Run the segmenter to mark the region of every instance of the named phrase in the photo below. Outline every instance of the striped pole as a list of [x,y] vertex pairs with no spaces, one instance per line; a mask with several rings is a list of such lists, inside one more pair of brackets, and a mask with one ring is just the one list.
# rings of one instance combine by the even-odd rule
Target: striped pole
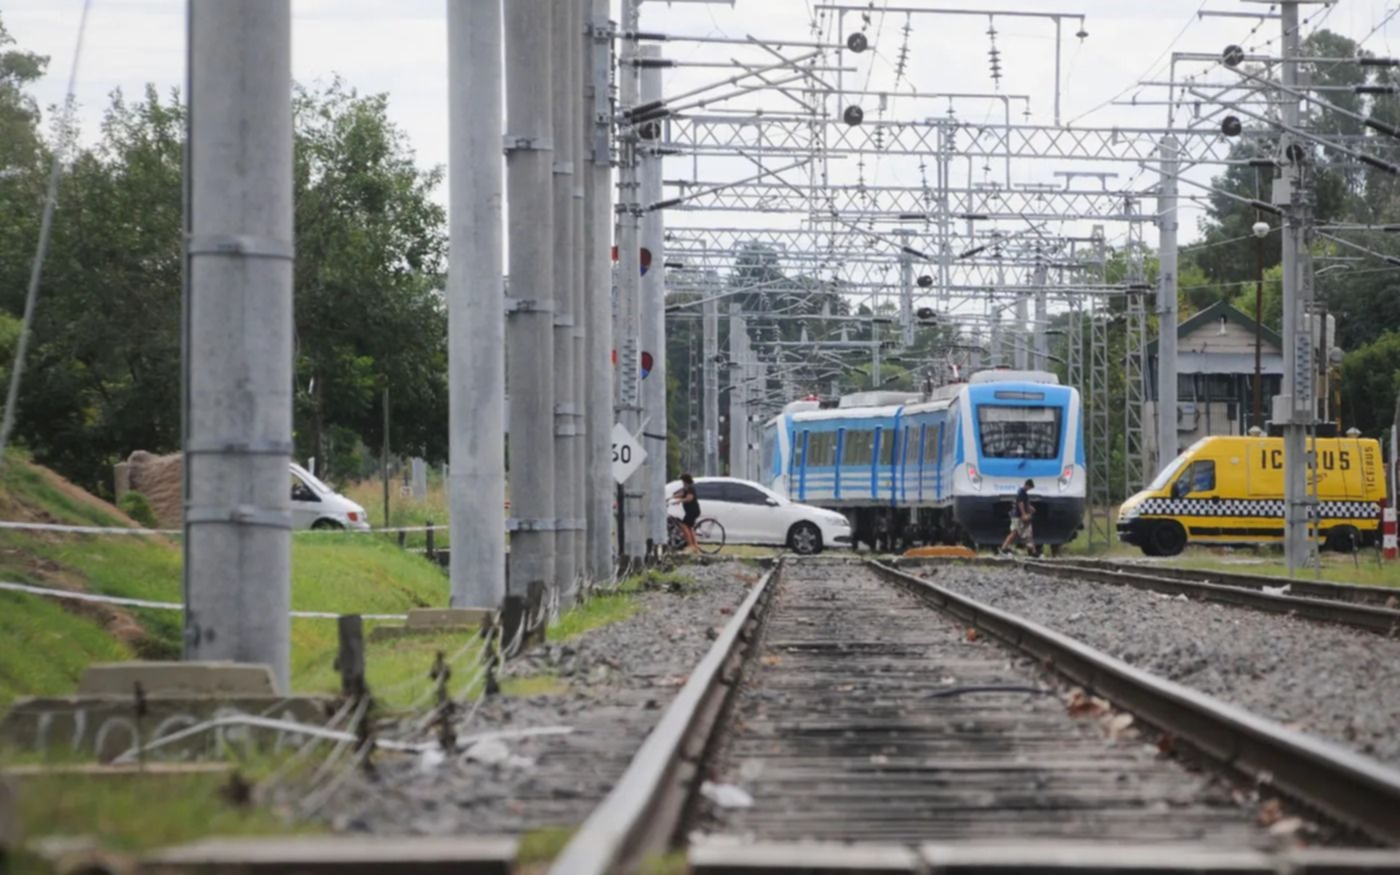
[[1382,511],[1383,555],[1385,560],[1394,560],[1400,557],[1400,552],[1397,548],[1397,512],[1388,499],[1383,499],[1381,503]]

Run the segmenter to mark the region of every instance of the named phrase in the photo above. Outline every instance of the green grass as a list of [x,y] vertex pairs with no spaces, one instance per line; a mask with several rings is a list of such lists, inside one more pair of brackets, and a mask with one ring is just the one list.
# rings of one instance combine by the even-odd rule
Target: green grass
[[553,861],[563,850],[575,833],[574,827],[541,827],[524,833],[519,839],[516,861],[518,866],[539,866]]
[[[379,528],[420,527],[431,523],[442,528],[434,533],[436,547],[450,547],[450,540],[447,528],[449,520],[449,509],[447,493],[439,472],[429,469],[426,500],[422,501],[400,495],[401,478],[390,482],[390,508],[388,520],[384,517],[383,482],[377,479],[362,481],[346,486],[343,494],[365,508],[371,527]],[[405,543],[408,548],[421,549],[426,546],[426,533],[407,533]],[[507,514],[502,507],[503,526]],[[393,538],[397,544],[397,536],[384,536]]]
[[[1246,549],[1221,552],[1207,548],[1189,548],[1183,554],[1164,563],[1176,567],[1218,571],[1222,572],[1287,577],[1287,566],[1278,548],[1260,548],[1256,551]],[[1321,580],[1331,583],[1374,586],[1400,587],[1400,563],[1377,563],[1375,550],[1366,550],[1355,556],[1322,552]],[[1306,567],[1297,572],[1297,578],[1311,580],[1318,579],[1317,569]]]
[[627,619],[640,611],[640,606],[630,592],[601,592],[561,616],[547,631],[547,640],[555,642],[565,641],[606,625]]
[[136,852],[192,841],[207,835],[233,836],[274,835],[316,831],[307,825],[289,826],[266,810],[230,804],[220,792],[229,779],[225,775],[197,775],[123,776],[119,778],[70,775],[55,775],[25,779],[21,782],[18,808],[24,836],[31,839],[48,835],[91,836],[100,839],[104,847],[120,851]]
[[[119,612],[21,594],[0,593],[0,708],[18,696],[71,693],[85,665],[100,661],[179,658],[182,616],[176,611],[136,609]],[[114,596],[176,602],[181,598],[181,550],[175,542],[161,537],[78,535],[0,531],[0,580],[75,589]],[[440,568],[384,539],[355,536],[307,536],[293,541],[292,605],[294,610],[371,613],[402,613],[411,608],[446,604],[449,585]],[[129,521],[15,455],[0,472],[0,518],[108,526],[129,525]],[[292,622],[293,689],[320,693],[338,688],[330,667],[336,647],[336,626],[330,619],[299,619]],[[388,686],[406,682],[421,662],[424,673],[438,647],[454,651],[460,646],[437,640],[411,639],[412,643],[386,651],[380,661],[380,645],[370,647],[370,683]]]

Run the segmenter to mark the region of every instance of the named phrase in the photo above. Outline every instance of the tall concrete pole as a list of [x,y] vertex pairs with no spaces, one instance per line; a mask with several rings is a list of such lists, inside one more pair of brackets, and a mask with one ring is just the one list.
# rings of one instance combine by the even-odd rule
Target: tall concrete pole
[[1033,283],[1035,290],[1032,332],[1034,353],[1033,364],[1034,369],[1040,371],[1048,371],[1048,287],[1048,268],[1043,264],[1037,266],[1033,274]]
[[554,400],[555,503],[558,522],[555,534],[554,588],[569,601],[577,583],[575,501],[583,482],[576,451],[577,419],[576,378],[574,353],[575,305],[574,298],[577,257],[574,247],[573,209],[576,108],[579,98],[574,95],[577,42],[571,25],[578,7],[572,3],[556,3],[553,14],[552,45],[553,206]]
[[[1290,157],[1292,137],[1286,133],[1281,137],[1280,150],[1284,163],[1282,178],[1275,181],[1274,203],[1285,208],[1282,245],[1284,370],[1281,396],[1275,402],[1273,421],[1282,423],[1284,444],[1285,554],[1290,577],[1312,555],[1308,535],[1307,430],[1315,418],[1312,378],[1314,372],[1311,331],[1306,315],[1312,287],[1310,208],[1301,162]],[[1300,108],[1297,96],[1299,44],[1298,25],[1299,10],[1297,0],[1284,0],[1280,7],[1283,61],[1280,73],[1285,92],[1280,95],[1283,124],[1296,128],[1300,123]]]
[[1177,201],[1178,145],[1174,135],[1166,135],[1161,142],[1161,177],[1158,202],[1159,252],[1159,271],[1157,295],[1158,332],[1157,401],[1157,456],[1154,470],[1159,471],[1177,456],[1177,423],[1176,419],[1178,392],[1177,368],[1178,354],[1178,212]]
[[[655,544],[663,544],[666,537],[665,487],[667,480],[668,423],[667,418],[664,262],[664,222],[661,210],[651,210],[642,217],[641,245],[651,253],[651,266],[641,283],[641,348],[652,355],[652,370],[642,383],[643,418],[646,424],[642,431],[647,457],[639,476],[645,476],[647,537]],[[662,157],[650,155],[640,159],[640,202],[644,208],[662,201]],[[661,69],[654,67],[642,69],[640,80],[640,99],[643,105],[662,100]],[[660,46],[644,46],[640,56],[645,59],[661,59]]]
[[[719,353],[718,336],[719,314],[717,300],[707,299],[702,304],[702,336],[703,358],[702,366],[704,454],[703,475],[716,476],[720,473],[718,448],[719,432],[719,391],[718,359]],[[706,297],[713,298],[712,290],[707,290]]]
[[[622,329],[619,338],[619,402],[621,423],[635,437],[642,432],[640,385],[640,231],[638,213],[639,184],[637,160],[638,146],[636,129],[626,125],[621,131],[618,203],[618,290]],[[643,484],[635,475],[624,487],[623,501],[624,551],[628,560],[640,560],[645,556],[647,532]],[[620,109],[627,111],[639,105],[639,81],[635,40],[623,40],[618,73]],[[622,0],[622,25],[624,30],[635,31],[638,23],[637,0]]]
[[449,83],[449,270],[447,293],[449,324],[449,476],[451,605],[498,609],[505,596],[505,534],[502,518],[505,496],[505,327],[502,269],[503,160],[500,153],[503,131],[501,25],[501,0],[471,0],[447,3]]
[[186,392],[187,403],[186,470],[185,657],[190,660],[223,660],[269,664],[281,691],[289,692],[291,521],[288,473],[292,452],[293,209],[291,75],[291,16],[289,0],[249,0],[240,3],[194,0],[190,5],[190,63],[189,206]]
[[912,346],[914,342],[914,310],[913,306],[914,288],[912,255],[907,251],[909,236],[909,231],[900,231],[900,237],[903,247],[899,255],[900,285],[900,314],[903,346]]
[[550,0],[511,0],[505,6],[507,192],[509,200],[509,287],[507,337],[510,400],[509,459],[513,522],[508,599],[526,598],[532,587],[547,587],[554,579],[554,552],[557,511],[555,499],[554,301],[553,128],[551,115],[554,2]]
[[577,479],[571,516],[574,522],[574,562],[579,581],[594,578],[588,563],[588,497],[590,489],[588,418],[589,397],[587,373],[589,317],[587,307],[587,289],[590,260],[601,257],[589,249],[586,228],[586,179],[591,173],[592,130],[587,108],[591,95],[592,42],[588,25],[591,15],[591,0],[568,0],[571,6],[570,37],[573,42],[571,82],[571,129],[575,155],[573,171],[572,212],[573,249],[575,258],[572,287],[575,326],[572,332],[573,386],[577,409],[575,418],[576,434],[573,444]]
[[1026,331],[1026,327],[1028,319],[1028,298],[1025,292],[1017,292],[1015,308],[1015,327],[1012,333],[1014,347],[1013,354],[1016,369],[1025,371],[1028,367],[1028,348],[1027,341],[1029,336]]
[[748,445],[747,422],[748,417],[747,394],[748,384],[746,371],[747,353],[747,332],[746,319],[741,315],[742,305],[738,303],[730,303],[729,405],[729,476],[743,478],[748,469]]
[[613,232],[612,174],[610,150],[611,110],[609,95],[611,44],[604,31],[608,22],[609,0],[580,0],[589,10],[593,33],[588,38],[590,50],[585,106],[588,112],[587,131],[591,145],[585,187],[587,271],[585,293],[587,406],[586,404],[588,568],[594,581],[609,581],[614,573],[613,506],[615,493],[610,469],[610,433],[614,422],[612,300],[613,277],[609,253]]

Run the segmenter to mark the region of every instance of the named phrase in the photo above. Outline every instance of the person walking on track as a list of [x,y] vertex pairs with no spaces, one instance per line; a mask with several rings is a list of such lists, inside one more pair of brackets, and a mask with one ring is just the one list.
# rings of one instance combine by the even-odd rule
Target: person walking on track
[[1032,522],[1034,508],[1030,500],[1029,491],[1034,488],[1034,481],[1028,478],[1017,493],[1010,518],[1010,530],[1000,549],[1002,555],[1010,555],[1012,542],[1019,540],[1026,548],[1028,553],[1034,552],[1034,544]]
[[695,552],[700,552],[695,532],[695,526],[701,514],[701,510],[692,475],[686,473],[681,475],[681,487],[670,499],[670,503],[679,503],[683,511],[683,518],[680,524],[689,550]]

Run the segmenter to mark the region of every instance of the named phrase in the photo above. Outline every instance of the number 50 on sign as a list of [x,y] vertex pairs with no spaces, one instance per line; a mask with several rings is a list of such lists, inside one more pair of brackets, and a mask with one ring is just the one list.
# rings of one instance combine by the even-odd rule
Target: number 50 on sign
[[619,423],[614,426],[611,434],[612,448],[612,474],[616,482],[623,483],[638,470],[647,457],[646,451],[623,425]]

